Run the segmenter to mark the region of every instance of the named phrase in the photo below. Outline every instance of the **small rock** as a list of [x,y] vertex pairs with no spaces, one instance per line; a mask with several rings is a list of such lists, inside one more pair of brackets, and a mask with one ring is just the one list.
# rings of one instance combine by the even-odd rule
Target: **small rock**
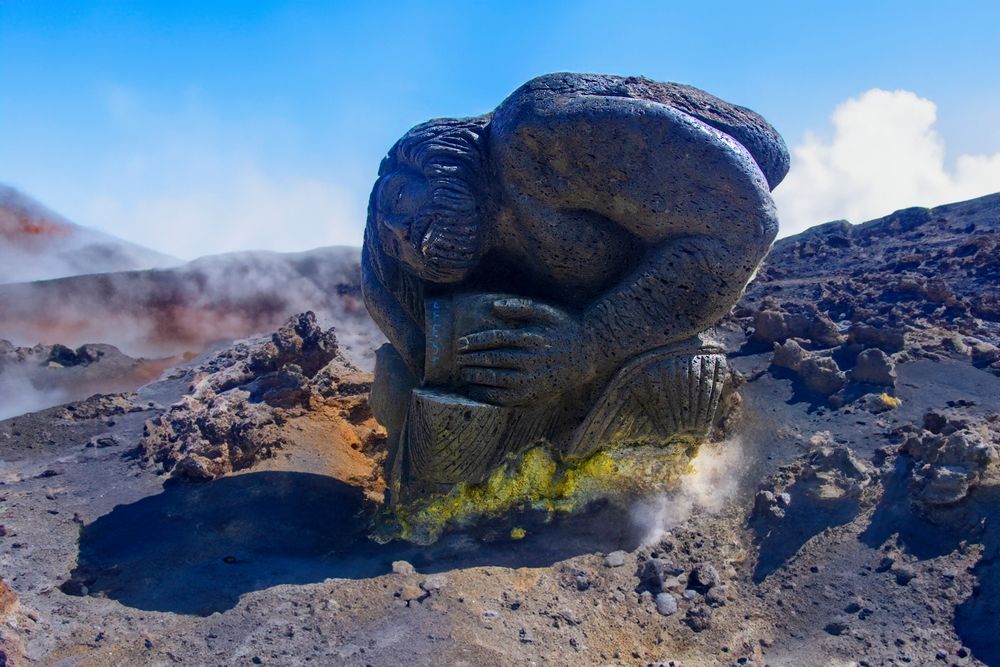
[[685,600],[692,601],[698,598],[700,595],[697,590],[690,589],[686,589],[682,594]]
[[885,572],[890,570],[896,561],[891,557],[886,556],[881,559],[878,566],[876,568],[876,572]]
[[401,560],[392,562],[392,571],[394,574],[409,575],[415,574],[415,569],[411,563]]
[[581,621],[577,615],[569,608],[563,608],[559,613],[560,617],[564,620],[571,625],[579,625]]
[[519,639],[521,643],[530,643],[534,642],[534,639],[527,628],[522,627],[519,632]]
[[726,603],[726,597],[727,591],[725,587],[720,585],[716,585],[709,589],[705,595],[706,602],[707,602],[714,607],[724,606]]
[[808,389],[816,393],[826,396],[830,396],[843,388],[847,381],[847,376],[839,368],[835,360],[830,357],[807,351],[791,338],[782,345],[774,342],[774,354],[772,360],[774,366],[788,369],[799,376]]
[[611,568],[615,568],[624,566],[626,561],[626,552],[621,550],[617,550],[606,555],[604,561],[605,566]]
[[663,590],[664,586],[664,581],[669,577],[681,574],[683,570],[672,563],[663,559],[657,558],[651,558],[644,562],[640,566],[638,574],[640,581],[640,586],[644,587],[654,592],[659,592]]
[[906,585],[917,576],[916,570],[910,566],[906,565],[899,565],[892,568],[891,572],[895,577],[896,583],[902,586]]
[[655,602],[657,610],[662,616],[669,616],[675,613],[678,609],[678,605],[674,596],[666,592],[662,592],[656,595]]
[[414,600],[418,600],[428,594],[417,584],[407,583],[400,589],[399,596],[400,598],[407,602]]
[[824,628],[827,633],[836,636],[843,634],[847,630],[849,626],[846,620],[838,619],[828,623]]
[[711,609],[705,605],[696,605],[689,608],[685,617],[685,623],[695,632],[701,632],[707,629],[711,626]]
[[857,382],[880,385],[893,386],[896,381],[895,363],[886,353],[877,348],[871,348],[863,351],[858,355],[856,364],[851,373],[851,378]]
[[94,441],[94,445],[98,448],[105,448],[117,446],[119,444],[117,438],[114,436],[103,436],[97,437]]
[[436,574],[427,577],[420,585],[424,590],[430,593],[436,592],[444,588],[448,583],[448,577],[443,574]]
[[689,578],[689,587],[701,592],[705,592],[714,587],[720,585],[721,579],[716,568],[712,565],[707,563],[703,563],[696,566],[692,571]]

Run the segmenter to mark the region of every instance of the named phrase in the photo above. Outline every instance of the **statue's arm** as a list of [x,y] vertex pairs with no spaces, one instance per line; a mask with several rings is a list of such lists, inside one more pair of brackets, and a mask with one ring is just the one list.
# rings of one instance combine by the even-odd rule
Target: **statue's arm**
[[493,165],[512,202],[527,215],[574,219],[559,212],[581,210],[594,212],[636,236],[647,251],[635,260],[635,269],[590,305],[583,316],[584,334],[600,365],[614,366],[633,354],[694,335],[728,312],[765,255],[778,230],[775,211],[766,180],[751,155],[731,137],[670,106],[646,100],[526,87],[513,95],[495,113],[490,136]]
[[669,240],[655,247],[630,275],[590,305],[583,315],[584,348],[590,350],[597,372],[614,370],[629,358],[648,350],[688,338],[707,329],[724,316],[737,301],[759,261],[758,257],[715,237],[703,236],[688,236]]
[[425,345],[424,334],[421,328],[383,282],[375,265],[374,251],[366,243],[362,250],[361,272],[362,276],[362,290],[366,306],[370,315],[377,325],[396,349],[417,378],[423,377]]

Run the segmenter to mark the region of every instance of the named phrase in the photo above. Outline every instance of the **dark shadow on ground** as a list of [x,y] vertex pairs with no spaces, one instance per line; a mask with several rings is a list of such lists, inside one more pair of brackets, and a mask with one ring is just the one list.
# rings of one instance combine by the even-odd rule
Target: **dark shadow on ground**
[[758,556],[753,575],[753,581],[758,584],[793,557],[809,539],[829,528],[849,523],[859,513],[860,503],[858,497],[848,496],[832,499],[821,498],[817,491],[817,479],[801,479],[786,490],[792,498],[781,519],[770,519],[765,516],[752,516],[749,526],[754,530],[758,547]]
[[885,491],[868,527],[858,538],[871,548],[878,548],[892,538],[908,552],[923,560],[943,556],[961,547],[962,542],[983,543],[983,554],[972,572],[978,580],[971,596],[956,608],[954,622],[956,633],[979,660],[992,667],[1000,667],[1000,634],[997,630],[997,620],[1000,616],[1000,532],[996,529],[1000,520],[1000,490],[996,486],[975,488],[967,499],[954,505],[936,509],[932,518],[927,518],[914,512],[907,489],[914,460],[902,455],[896,459],[894,470],[885,482]]
[[[574,515],[559,516],[546,523],[543,513],[524,513],[505,522],[488,522],[469,531],[448,534],[429,548],[398,542],[381,545],[368,540],[368,519],[360,490],[331,478],[299,472],[260,472],[223,478],[210,483],[170,485],[161,493],[115,509],[81,530],[78,566],[61,589],[68,594],[104,596],[139,609],[205,616],[234,606],[242,594],[281,584],[307,584],[331,578],[366,578],[387,574],[394,560],[409,560],[422,574],[483,565],[518,567],[546,566],[578,554],[637,548],[640,536],[625,514],[605,503]],[[518,541],[509,537],[513,525],[525,528],[528,536]]]
[[964,521],[945,521],[932,523],[914,512],[908,490],[913,463],[911,457],[899,456],[895,461],[893,470],[884,481],[884,491],[868,525],[858,538],[867,546],[877,549],[892,537],[908,552],[922,560],[943,556],[958,548],[962,540],[976,540],[975,526],[966,526]]
[[971,511],[972,516],[981,517],[986,528],[983,540],[984,547],[983,555],[972,571],[978,580],[970,597],[956,608],[954,624],[957,633],[965,645],[972,649],[974,656],[991,667],[1000,667],[1000,633],[996,622],[1000,617],[1000,531],[996,528],[1000,518],[1000,489],[995,487],[974,490],[971,498],[974,507]]
[[830,409],[830,405],[827,396],[814,392],[807,387],[799,375],[789,369],[775,366],[770,366],[767,371],[776,379],[789,381],[791,385],[792,395],[786,402],[788,405],[805,404],[807,414],[812,414],[819,410]]

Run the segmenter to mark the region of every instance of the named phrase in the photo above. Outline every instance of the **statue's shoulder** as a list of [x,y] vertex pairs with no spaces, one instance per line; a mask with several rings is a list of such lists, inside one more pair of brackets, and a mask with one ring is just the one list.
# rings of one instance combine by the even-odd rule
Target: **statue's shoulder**
[[592,98],[595,115],[607,108],[609,98],[660,104],[682,112],[724,133],[742,145],[753,157],[766,177],[771,190],[786,176],[790,163],[789,153],[782,137],[762,116],[747,108],[733,104],[695,87],[679,83],[655,81],[645,77],[559,72],[539,76],[523,84],[498,106],[495,115],[495,127],[500,130],[509,129],[540,112],[544,114],[558,109],[572,98],[577,109],[587,104],[587,98]]

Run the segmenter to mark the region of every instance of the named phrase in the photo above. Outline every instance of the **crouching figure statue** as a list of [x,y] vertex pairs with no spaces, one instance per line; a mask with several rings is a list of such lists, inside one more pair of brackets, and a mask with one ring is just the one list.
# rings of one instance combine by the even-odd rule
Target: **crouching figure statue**
[[788,154],[780,135],[759,115],[688,86],[626,77],[562,73],[543,76],[524,84],[490,114],[471,118],[433,120],[414,127],[393,146],[383,161],[370,200],[362,263],[364,297],[369,311],[390,342],[378,352],[371,407],[391,434],[387,474],[391,504],[483,480],[502,462],[542,443],[556,460],[572,462],[611,444],[670,441],[675,436],[704,435],[711,424],[727,372],[725,356],[700,336],[732,308],[770,247],[778,229],[771,192],[788,171]]

